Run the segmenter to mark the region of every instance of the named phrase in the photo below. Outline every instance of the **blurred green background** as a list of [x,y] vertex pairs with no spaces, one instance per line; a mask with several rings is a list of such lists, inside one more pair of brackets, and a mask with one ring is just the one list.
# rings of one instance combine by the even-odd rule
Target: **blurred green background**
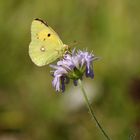
[[97,117],[107,132],[113,140],[128,140],[130,135],[135,135],[136,140],[140,139],[140,53],[140,0],[60,0],[62,1],[54,0],[1,0],[0,3],[0,140],[78,140],[103,140],[104,138],[91,118],[89,114],[83,99],[81,97],[79,87],[75,87],[71,84],[67,86],[66,92],[62,94],[57,94],[51,85],[52,79],[49,66],[39,68],[32,63],[28,55],[28,48],[30,41],[30,27],[31,23],[34,18],[40,18],[47,21],[50,26],[59,34],[64,43],[71,44],[75,39],[78,43],[77,48],[92,50],[95,55],[101,57],[101,60],[94,63],[94,68],[95,76],[94,80],[84,78],[84,84],[87,91],[88,91],[91,102]]

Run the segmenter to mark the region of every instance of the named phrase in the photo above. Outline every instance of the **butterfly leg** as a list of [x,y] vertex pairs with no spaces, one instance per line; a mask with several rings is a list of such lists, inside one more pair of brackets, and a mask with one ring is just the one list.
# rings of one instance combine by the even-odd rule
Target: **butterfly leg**
[[59,56],[60,52],[60,51],[56,49],[55,50]]
[[[64,54],[59,52],[61,51],[56,49],[55,50],[57,53],[57,55],[61,56],[59,58],[60,60],[63,59],[63,58],[65,54],[64,52]],[[60,54],[61,54],[62,55],[60,55]]]

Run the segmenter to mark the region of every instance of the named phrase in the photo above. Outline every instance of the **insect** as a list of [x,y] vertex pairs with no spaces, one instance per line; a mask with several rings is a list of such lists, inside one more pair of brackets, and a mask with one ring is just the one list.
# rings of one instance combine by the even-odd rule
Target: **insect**
[[40,19],[36,19],[32,21],[31,28],[31,42],[29,46],[29,55],[32,61],[38,66],[43,66],[49,64],[53,62],[59,58],[61,58],[69,49],[68,45],[65,45],[61,40],[57,34],[47,23]]

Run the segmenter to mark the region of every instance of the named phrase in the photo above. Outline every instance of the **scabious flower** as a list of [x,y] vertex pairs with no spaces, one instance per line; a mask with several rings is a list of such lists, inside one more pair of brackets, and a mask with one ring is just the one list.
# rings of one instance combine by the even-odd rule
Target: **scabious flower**
[[82,80],[82,78],[85,73],[86,77],[94,78],[93,66],[92,62],[96,59],[98,58],[93,55],[93,54],[86,51],[80,51],[82,50],[75,51],[75,49],[71,52],[73,53],[69,53],[65,54],[62,60],[58,61],[56,65],[49,65],[55,70],[51,71],[53,72],[53,76],[54,78],[52,82],[53,87],[57,90],[55,91],[60,91],[64,92],[65,90],[65,85],[69,83],[70,79],[72,79],[75,86],[77,85],[78,78]]
[[86,94],[86,92],[81,81],[85,73],[86,77],[94,78],[93,65],[94,64],[92,64],[94,60],[98,59],[98,57],[95,57],[93,54],[86,51],[80,51],[82,50],[76,51],[74,49],[72,53],[67,53],[62,60],[58,61],[56,65],[49,65],[55,70],[51,71],[53,72],[53,76],[54,78],[52,82],[53,86],[55,87],[56,91],[60,91],[64,92],[65,90],[65,85],[69,83],[70,79],[72,79],[75,86],[77,85],[77,82],[80,86],[83,94],[83,96],[85,99],[86,104],[87,102],[87,106],[92,117],[95,121],[97,126],[98,126],[103,135],[105,136],[107,140],[111,140],[104,130],[102,126],[100,124],[95,115],[89,102],[88,98]]

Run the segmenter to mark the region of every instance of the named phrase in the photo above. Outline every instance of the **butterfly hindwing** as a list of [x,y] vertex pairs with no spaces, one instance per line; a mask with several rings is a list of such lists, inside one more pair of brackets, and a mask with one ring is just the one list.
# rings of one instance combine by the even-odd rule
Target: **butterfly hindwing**
[[39,66],[43,66],[48,64],[54,61],[58,58],[62,56],[63,54],[64,46],[63,42],[62,42],[57,34],[54,30],[41,20],[37,19],[34,19],[31,26],[31,42],[29,46],[29,54],[32,60],[35,64]]

